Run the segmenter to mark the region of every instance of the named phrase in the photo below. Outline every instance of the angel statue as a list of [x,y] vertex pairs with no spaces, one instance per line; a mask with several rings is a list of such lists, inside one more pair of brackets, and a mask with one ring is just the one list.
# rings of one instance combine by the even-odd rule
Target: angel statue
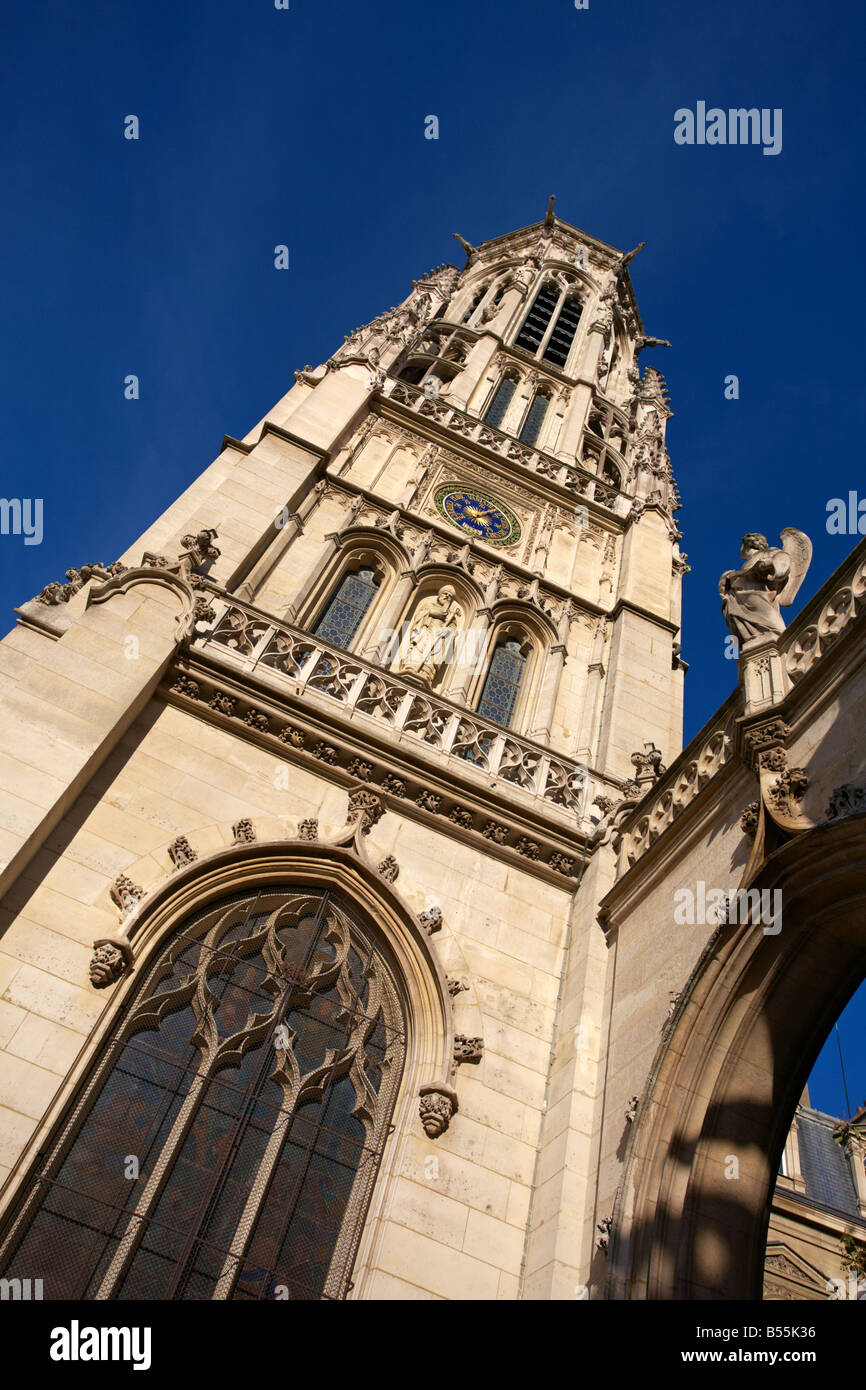
[[741,643],[757,637],[778,635],[786,628],[779,609],[790,605],[798,592],[810,563],[812,554],[812,542],[803,532],[794,528],[785,528],[781,533],[781,548],[771,547],[761,533],[750,533],[743,537],[740,552],[744,562],[740,569],[725,572],[720,578],[719,585],[723,613],[730,631]]
[[413,677],[427,686],[431,683],[440,665],[449,657],[456,630],[463,624],[463,611],[457,599],[456,590],[447,583],[435,594],[421,601],[412,618],[409,633],[399,663],[395,668],[396,673]]

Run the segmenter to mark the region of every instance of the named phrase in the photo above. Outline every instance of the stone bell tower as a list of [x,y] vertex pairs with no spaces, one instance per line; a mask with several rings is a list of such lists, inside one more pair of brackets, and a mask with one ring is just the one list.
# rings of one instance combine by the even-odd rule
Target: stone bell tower
[[[384,894],[398,895],[442,986],[440,1031],[450,1030],[444,1069],[408,1066],[354,1264],[352,1297],[404,1297],[409,1286],[437,1297],[569,1297],[592,1257],[604,943],[589,929],[613,871],[589,854],[597,826],[615,803],[643,788],[681,750],[682,686],[678,496],[664,440],[670,410],[663,376],[638,356],[660,342],[644,334],[625,255],[555,217],[552,198],[544,221],[464,249],[465,268],[443,265],[416,281],[403,302],[349,335],[328,362],[296,372],[294,386],[243,439],[226,438],[217,458],[115,564],[75,568],[18,611],[19,625],[6,641],[4,742],[13,812],[3,822],[6,997],[35,1041],[6,1055],[13,1095],[6,1211],[18,1201],[33,1152],[53,1143],[78,1086],[77,1047],[86,1062],[130,990],[156,905],[222,855],[267,842],[295,855],[361,853],[359,838],[345,833],[366,793],[365,852]],[[88,977],[90,942],[101,954]],[[404,1008],[422,1008],[406,986]]]

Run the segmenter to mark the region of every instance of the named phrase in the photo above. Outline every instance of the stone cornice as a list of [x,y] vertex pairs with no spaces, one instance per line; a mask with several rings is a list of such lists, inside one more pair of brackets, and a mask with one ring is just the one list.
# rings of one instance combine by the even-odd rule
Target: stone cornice
[[649,621],[667,630],[674,636],[680,631],[679,625],[625,598],[619,598],[607,615],[612,622],[616,621],[622,611],[626,610]]
[[328,460],[331,456],[331,452],[302,438],[266,419],[261,426],[258,437],[251,443],[226,435],[223,438],[221,450],[231,448],[245,454],[251,453],[262,441],[269,434],[297,446],[306,452],[317,456],[321,460]]

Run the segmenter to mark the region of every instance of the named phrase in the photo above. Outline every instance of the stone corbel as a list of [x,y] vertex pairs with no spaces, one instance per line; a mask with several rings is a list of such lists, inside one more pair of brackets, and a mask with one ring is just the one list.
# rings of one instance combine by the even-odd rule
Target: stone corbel
[[802,813],[801,803],[809,784],[809,776],[804,768],[789,768],[787,745],[790,734],[790,728],[782,718],[771,718],[744,729],[742,736],[743,756],[758,777],[760,794],[759,800],[746,807],[741,818],[741,826],[746,833],[754,834],[754,844],[740,887],[748,887],[766,857],[780,842],[814,828],[816,823]]
[[100,938],[94,941],[94,952],[89,965],[89,977],[94,989],[104,989],[115,983],[134,970],[134,952],[129,942],[123,938],[116,938]]
[[439,1082],[425,1085],[420,1088],[419,1115],[425,1132],[430,1139],[439,1138],[447,1129],[451,1120],[459,1109],[457,1093],[448,1083]]

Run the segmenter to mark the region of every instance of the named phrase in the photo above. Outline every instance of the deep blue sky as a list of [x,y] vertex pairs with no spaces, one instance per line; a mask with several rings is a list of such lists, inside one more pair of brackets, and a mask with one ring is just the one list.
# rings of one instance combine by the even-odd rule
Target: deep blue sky
[[[7,0],[0,22],[4,175],[2,334],[2,495],[44,498],[45,534],[41,547],[0,537],[0,611],[4,616],[71,565],[115,558],[217,453],[223,434],[243,435],[289,387],[295,368],[327,358],[348,331],[399,300],[426,268],[462,258],[451,232],[479,241],[540,219],[552,191],[561,217],[622,249],[648,242],[631,271],[647,331],[674,344],[643,356],[665,372],[675,411],[667,439],[684,502],[680,520],[693,572],[686,579],[687,739],[709,716],[735,680],[715,588],[720,571],[735,565],[742,532],[796,525],[814,537],[815,555],[800,600],[814,592],[856,541],[825,533],[826,501],[861,485],[863,233],[862,4],[805,1],[594,0],[579,13],[571,0],[443,0],[434,6],[401,0],[293,0],[287,13],[268,0],[63,4]],[[756,147],[679,147],[673,142],[674,110],[697,103],[783,108],[783,153],[769,158]],[[841,1110],[837,1063],[815,1093],[818,1104]],[[124,401],[123,378],[140,376],[141,400]],[[272,267],[276,243],[290,246],[291,270]],[[140,118],[140,141],[123,139],[124,116]],[[742,397],[725,401],[723,379],[736,372]],[[424,117],[439,116],[440,140],[424,140]],[[866,1095],[866,1066],[859,1064],[852,1091]]]

